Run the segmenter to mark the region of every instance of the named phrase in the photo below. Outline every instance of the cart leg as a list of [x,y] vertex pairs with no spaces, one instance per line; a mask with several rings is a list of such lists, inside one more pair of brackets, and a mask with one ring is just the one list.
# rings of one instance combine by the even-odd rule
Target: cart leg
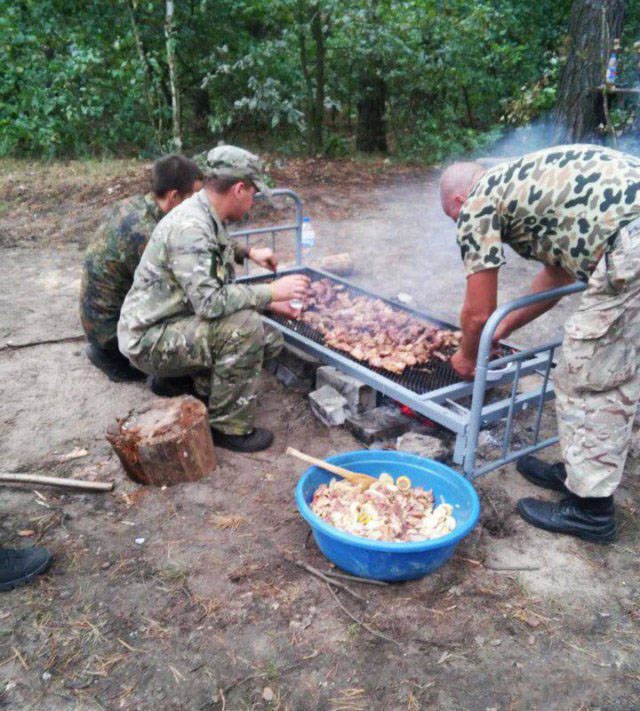
[[465,457],[466,443],[467,441],[466,432],[458,432],[456,437],[453,455],[453,461],[455,464],[462,465],[464,461]]

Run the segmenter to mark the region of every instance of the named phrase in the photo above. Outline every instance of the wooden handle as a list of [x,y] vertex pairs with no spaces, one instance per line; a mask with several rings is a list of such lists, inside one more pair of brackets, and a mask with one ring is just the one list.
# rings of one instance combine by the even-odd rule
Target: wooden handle
[[365,474],[353,472],[344,468],[327,462],[303,453],[291,447],[287,447],[286,453],[299,459],[340,476],[357,485],[364,486],[369,486],[378,480],[374,477]]
[[30,474],[8,473],[0,473],[0,484],[5,483],[28,483],[57,486],[67,488],[74,488],[98,491],[108,491],[112,490],[114,486],[114,482],[81,481],[82,480]]

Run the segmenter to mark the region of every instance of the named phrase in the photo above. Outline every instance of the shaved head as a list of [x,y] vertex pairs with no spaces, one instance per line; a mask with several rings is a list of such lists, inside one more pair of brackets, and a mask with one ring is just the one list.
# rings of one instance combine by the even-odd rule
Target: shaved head
[[484,173],[485,169],[481,164],[474,162],[457,162],[446,168],[441,177],[440,186],[441,201],[444,212],[453,219],[457,220],[460,209],[477,181]]

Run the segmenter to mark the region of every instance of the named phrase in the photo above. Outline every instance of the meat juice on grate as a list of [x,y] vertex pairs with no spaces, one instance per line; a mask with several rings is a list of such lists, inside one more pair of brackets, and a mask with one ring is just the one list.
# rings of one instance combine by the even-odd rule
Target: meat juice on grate
[[348,353],[354,359],[396,374],[401,374],[405,369],[428,363],[434,359],[446,362],[460,343],[460,332],[443,330],[402,310],[396,309],[382,300],[363,295],[350,294],[345,286],[325,278],[312,282],[305,309],[298,319],[320,333],[329,347]]

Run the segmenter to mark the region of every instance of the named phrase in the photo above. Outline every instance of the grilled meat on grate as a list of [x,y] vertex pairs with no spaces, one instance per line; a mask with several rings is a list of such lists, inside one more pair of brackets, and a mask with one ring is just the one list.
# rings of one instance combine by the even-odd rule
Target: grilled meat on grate
[[446,362],[460,342],[460,332],[442,330],[406,312],[395,308],[381,300],[361,295],[350,295],[344,286],[325,278],[312,282],[306,306],[300,317],[302,321],[322,334],[328,346],[346,352],[356,359],[400,375],[406,368],[428,363],[433,358]]

